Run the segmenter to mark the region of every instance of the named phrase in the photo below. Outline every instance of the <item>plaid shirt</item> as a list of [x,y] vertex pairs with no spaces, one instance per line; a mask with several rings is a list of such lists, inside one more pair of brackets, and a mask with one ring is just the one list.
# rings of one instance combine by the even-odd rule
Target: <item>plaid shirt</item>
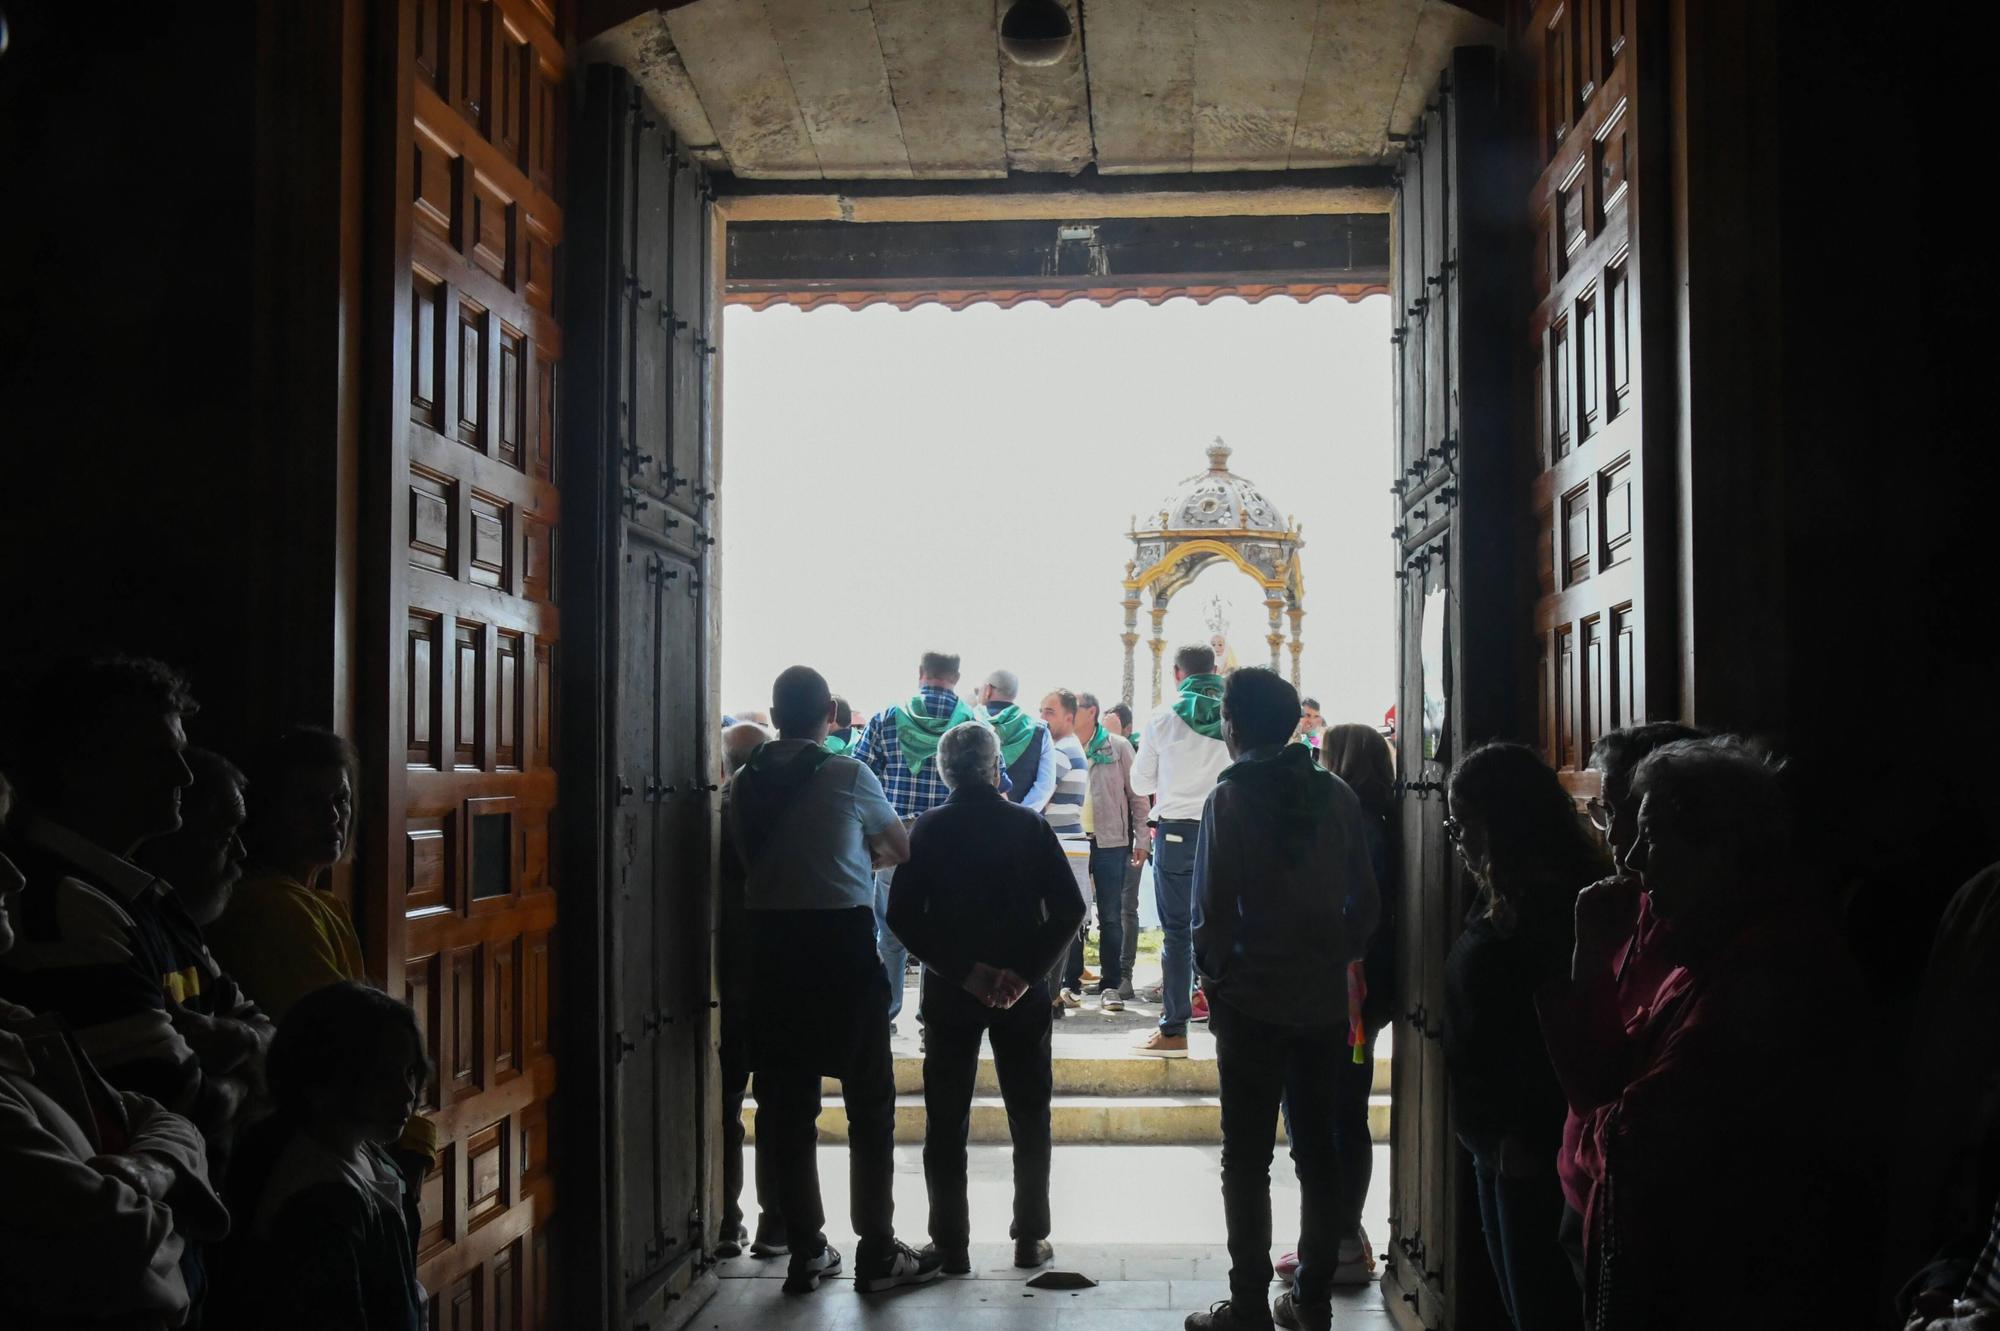
[[[941,776],[935,753],[913,774],[901,754],[896,717],[902,708],[891,708],[875,715],[847,754],[875,772],[890,802],[904,820],[912,819],[944,803],[950,793]],[[928,715],[941,719],[950,717],[960,701],[951,690],[926,684],[919,689]]]

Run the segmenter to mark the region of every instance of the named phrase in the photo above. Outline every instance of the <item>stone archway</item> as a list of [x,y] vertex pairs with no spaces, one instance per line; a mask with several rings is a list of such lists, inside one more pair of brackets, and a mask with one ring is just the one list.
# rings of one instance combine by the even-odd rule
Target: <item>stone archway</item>
[[1280,518],[1278,511],[1251,481],[1228,470],[1231,449],[1218,437],[1208,449],[1209,469],[1184,480],[1144,527],[1134,519],[1128,535],[1136,547],[1125,576],[1123,700],[1131,705],[1135,692],[1135,650],[1139,640],[1138,615],[1143,605],[1151,619],[1152,704],[1161,702],[1165,648],[1164,623],[1169,601],[1212,564],[1226,561],[1262,587],[1267,614],[1270,668],[1284,672],[1285,624],[1289,620],[1290,680],[1299,686],[1304,608],[1300,552],[1304,543],[1301,530],[1290,517]]

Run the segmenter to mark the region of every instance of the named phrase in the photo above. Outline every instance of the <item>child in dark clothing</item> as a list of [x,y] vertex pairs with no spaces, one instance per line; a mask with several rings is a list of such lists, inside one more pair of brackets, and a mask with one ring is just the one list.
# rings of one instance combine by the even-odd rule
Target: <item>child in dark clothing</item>
[[240,1231],[220,1279],[223,1327],[280,1326],[315,1331],[417,1331],[425,1295],[415,1279],[416,1203],[388,1149],[397,1141],[431,1072],[409,1007],[361,983],[340,982],[302,997],[285,1017],[267,1057],[267,1077],[278,1114],[254,1130],[243,1148],[230,1198]]

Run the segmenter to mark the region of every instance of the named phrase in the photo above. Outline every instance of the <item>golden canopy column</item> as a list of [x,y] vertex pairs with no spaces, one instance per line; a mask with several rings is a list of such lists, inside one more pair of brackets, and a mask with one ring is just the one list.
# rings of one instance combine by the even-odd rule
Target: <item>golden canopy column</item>
[[[1124,614],[1124,631],[1120,637],[1124,648],[1121,699],[1128,707],[1133,704],[1135,689],[1135,648],[1139,638],[1137,630],[1137,614],[1140,602],[1136,595],[1129,594],[1123,602]],[[1127,569],[1128,581],[1131,575],[1133,566],[1128,562]]]
[[1151,611],[1153,634],[1149,644],[1152,652],[1152,706],[1156,707],[1161,703],[1163,695],[1163,666],[1166,643],[1164,636],[1165,603],[1158,603]]
[[1291,656],[1290,679],[1295,688],[1301,688],[1302,621],[1304,612],[1302,607],[1294,606],[1287,610],[1291,627],[1291,640],[1289,646]]
[[1274,592],[1266,601],[1269,627],[1266,640],[1270,650],[1270,668],[1275,672],[1282,673],[1281,654],[1284,641],[1281,619],[1284,603]]

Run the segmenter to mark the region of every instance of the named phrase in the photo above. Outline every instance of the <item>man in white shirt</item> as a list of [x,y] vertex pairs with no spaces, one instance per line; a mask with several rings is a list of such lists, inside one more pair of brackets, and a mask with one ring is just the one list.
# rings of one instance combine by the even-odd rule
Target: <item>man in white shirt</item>
[[1186,1030],[1192,1014],[1193,958],[1193,878],[1197,837],[1206,800],[1231,760],[1221,730],[1222,677],[1217,674],[1214,648],[1200,643],[1179,648],[1173,661],[1178,696],[1149,717],[1143,729],[1132,774],[1132,789],[1154,797],[1154,875],[1156,902],[1164,934],[1162,953],[1162,1013],[1157,1027],[1138,1051],[1165,1057],[1185,1057],[1188,1049]]

